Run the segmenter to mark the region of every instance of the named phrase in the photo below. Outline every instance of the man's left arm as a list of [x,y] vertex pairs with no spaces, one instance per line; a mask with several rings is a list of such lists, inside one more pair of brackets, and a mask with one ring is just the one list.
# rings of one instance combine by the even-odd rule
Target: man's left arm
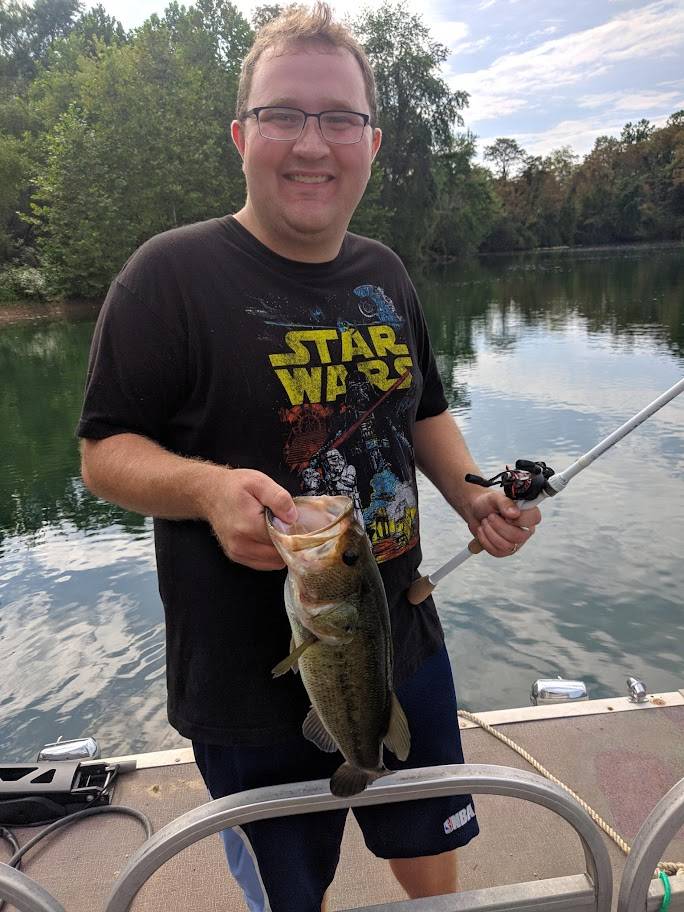
[[466,522],[472,534],[489,554],[496,557],[511,556],[530,538],[541,519],[541,512],[535,507],[522,513],[518,507],[501,492],[482,489],[464,480],[466,473],[481,474],[454,419],[448,411],[417,421],[412,432],[417,466],[432,482]]

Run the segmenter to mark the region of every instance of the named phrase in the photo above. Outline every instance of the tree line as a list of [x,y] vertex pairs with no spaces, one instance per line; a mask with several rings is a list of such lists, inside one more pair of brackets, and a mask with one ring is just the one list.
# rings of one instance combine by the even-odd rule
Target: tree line
[[[198,0],[189,8],[172,1],[164,12],[129,32],[100,5],[85,11],[80,0],[36,0],[30,7],[19,0],[0,1],[0,298],[49,294],[67,297],[99,297],[132,250],[156,232],[239,209],[244,200],[244,182],[239,159],[228,140],[241,62],[252,42],[255,28],[279,12],[278,5],[260,6],[249,23],[229,0]],[[365,196],[350,228],[383,240],[411,263],[443,262],[480,251],[516,250],[547,246],[684,238],[684,111],[673,114],[665,128],[656,129],[646,121],[626,125],[620,138],[600,137],[582,163],[567,146],[544,157],[528,155],[514,139],[500,138],[483,150],[488,167],[477,163],[476,137],[462,127],[468,94],[448,88],[439,71],[449,52],[433,38],[421,18],[391,0],[379,9],[361,13],[351,24],[375,69],[384,141]]]

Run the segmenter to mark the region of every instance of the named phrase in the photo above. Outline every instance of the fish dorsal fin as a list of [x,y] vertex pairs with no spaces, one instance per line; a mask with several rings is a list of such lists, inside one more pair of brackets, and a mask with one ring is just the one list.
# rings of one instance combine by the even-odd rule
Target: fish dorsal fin
[[302,726],[302,731],[305,738],[313,743],[321,750],[327,753],[331,753],[337,751],[338,747],[336,743],[322,723],[315,709],[312,706]]
[[[307,648],[317,641],[312,638],[303,642],[295,649],[283,660],[276,665],[272,670],[272,674],[273,678],[281,676],[291,669],[298,674],[298,660]],[[295,645],[291,642],[291,649]]]
[[395,694],[392,692],[391,703],[391,708],[389,728],[387,734],[384,739],[384,743],[388,749],[392,751],[399,760],[404,761],[407,759],[410,749],[410,733],[408,723],[405,714]]

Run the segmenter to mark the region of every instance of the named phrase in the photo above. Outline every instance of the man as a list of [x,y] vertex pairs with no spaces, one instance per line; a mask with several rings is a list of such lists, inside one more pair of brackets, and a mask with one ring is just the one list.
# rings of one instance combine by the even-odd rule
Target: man
[[[322,753],[300,735],[308,701],[296,675],[272,681],[269,670],[287,654],[290,633],[282,602],[283,566],[265,531],[265,507],[287,524],[297,517],[291,494],[302,492],[322,453],[336,452],[355,473],[355,483],[388,596],[395,644],[395,685],[413,735],[408,767],[462,761],[453,685],[440,625],[431,599],[414,609],[403,596],[420,563],[414,461],[438,487],[491,555],[508,556],[526,542],[540,518],[537,510],[521,513],[500,494],[465,485],[464,474],[478,471],[448,411],[415,292],[398,258],[380,244],[346,233],[381,143],[372,74],[362,49],[322,4],[310,12],[292,7],[261,31],[243,66],[232,138],[241,157],[247,184],[247,202],[236,215],[178,229],[153,238],[133,255],[113,284],[95,330],[82,423],[84,481],[97,495],[153,517],[160,589],[167,620],[168,719],[193,744],[197,761],[213,797],[266,784],[329,777],[340,758]],[[224,835],[231,868],[242,884],[251,910],[317,912],[334,874],[345,817],[342,811],[252,824]],[[411,897],[456,891],[455,849],[478,833],[470,796],[358,810],[357,815],[370,849],[386,859]],[[351,425],[345,412],[346,377],[359,371],[369,380],[373,401]],[[370,288],[377,306],[366,307]]]

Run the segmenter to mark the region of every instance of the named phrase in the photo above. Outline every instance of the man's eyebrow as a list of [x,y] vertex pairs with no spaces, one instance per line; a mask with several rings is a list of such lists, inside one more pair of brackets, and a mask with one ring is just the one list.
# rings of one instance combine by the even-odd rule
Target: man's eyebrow
[[[336,99],[327,98],[322,100],[319,110],[337,110],[346,111],[355,110],[355,108],[347,102]],[[290,107],[304,110],[299,102],[295,99],[291,97],[280,96],[270,100],[266,106],[271,107]]]

